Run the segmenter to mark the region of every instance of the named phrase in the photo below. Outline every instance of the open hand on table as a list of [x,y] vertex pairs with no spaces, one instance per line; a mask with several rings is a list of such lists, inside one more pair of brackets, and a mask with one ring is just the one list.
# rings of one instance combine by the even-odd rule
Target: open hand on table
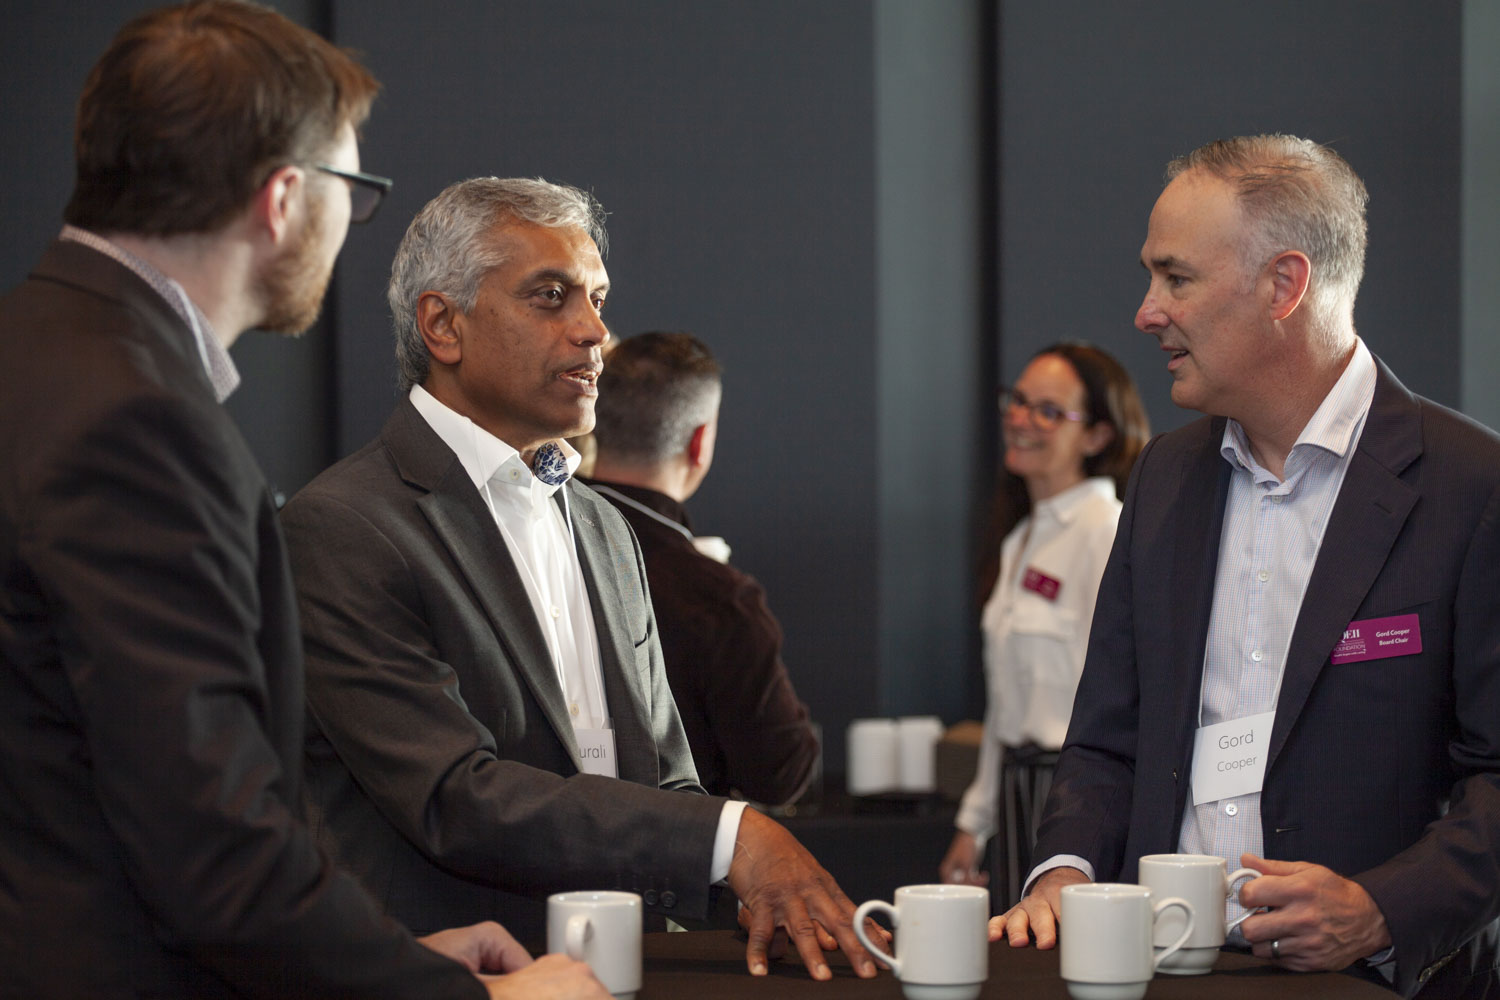
[[[1251,854],[1243,854],[1240,865],[1260,871],[1263,875],[1244,884],[1239,897],[1246,908],[1270,908],[1247,918],[1239,927],[1257,957],[1273,958],[1280,966],[1297,971],[1339,970],[1390,947],[1391,939],[1383,914],[1363,887],[1323,866],[1309,863],[1265,860]],[[1275,957],[1272,953],[1272,941],[1277,942]]]
[[1033,936],[1038,948],[1045,950],[1057,946],[1061,890],[1068,885],[1085,883],[1090,881],[1083,871],[1070,867],[1057,867],[1046,872],[1038,878],[1027,895],[1005,913],[991,919],[989,923],[989,940],[994,941],[1005,938],[1011,947],[1025,947]]
[[[822,952],[842,949],[858,976],[869,979],[877,974],[876,963],[854,935],[852,921],[854,906],[832,877],[784,827],[753,809],[746,808],[741,819],[727,882],[743,904],[739,919],[748,936],[746,963],[752,975],[766,975],[777,930],[784,931],[790,944],[796,948],[814,980],[827,980],[833,976]],[[866,931],[876,942],[888,946],[889,934],[872,923]]]

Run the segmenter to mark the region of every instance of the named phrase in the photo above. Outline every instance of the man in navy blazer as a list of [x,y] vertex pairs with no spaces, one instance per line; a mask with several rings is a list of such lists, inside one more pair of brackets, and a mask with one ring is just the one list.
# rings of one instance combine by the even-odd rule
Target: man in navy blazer
[[1493,432],[1406,390],[1355,336],[1351,310],[1363,267],[1365,189],[1348,165],[1329,149],[1290,136],[1257,136],[1212,143],[1170,164],[1141,255],[1151,283],[1135,322],[1168,352],[1174,402],[1210,416],[1153,442],[1138,461],[1099,596],[1084,675],[1043,821],[1029,894],[991,927],[1015,946],[1056,944],[1061,889],[1077,881],[1134,881],[1141,855],[1166,852],[1217,853],[1261,871],[1230,906],[1267,907],[1240,926],[1254,953],[1294,970],[1349,969],[1412,996],[1486,996],[1496,989],[1494,934],[1500,896],[1500,441]]

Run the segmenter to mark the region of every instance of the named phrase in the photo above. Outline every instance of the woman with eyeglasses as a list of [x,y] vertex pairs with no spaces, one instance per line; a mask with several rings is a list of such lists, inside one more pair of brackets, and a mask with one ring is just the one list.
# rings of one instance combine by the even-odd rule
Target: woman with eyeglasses
[[996,902],[1002,910],[1017,901],[1030,867],[1035,828],[1070,717],[1074,693],[1083,665],[1096,594],[1113,540],[1128,472],[1149,436],[1148,420],[1133,381],[1116,359],[1089,344],[1061,342],[1039,351],[1000,400],[1005,458],[981,584],[989,596],[981,615],[988,700],[978,770],[956,817],[957,832],[939,867],[944,882],[984,885],[991,880],[978,866],[986,843],[995,837]]

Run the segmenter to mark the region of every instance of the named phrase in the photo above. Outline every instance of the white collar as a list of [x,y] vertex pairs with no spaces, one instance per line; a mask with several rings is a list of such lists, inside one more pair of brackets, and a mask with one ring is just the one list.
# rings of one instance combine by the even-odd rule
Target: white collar
[[[483,490],[486,484],[499,477],[499,481],[534,489],[546,496],[552,495],[559,486],[541,482],[524,463],[516,449],[435,398],[420,385],[414,385],[408,394],[412,404],[448,447],[454,451],[476,488]],[[571,477],[581,462],[581,455],[564,440],[558,438]]]

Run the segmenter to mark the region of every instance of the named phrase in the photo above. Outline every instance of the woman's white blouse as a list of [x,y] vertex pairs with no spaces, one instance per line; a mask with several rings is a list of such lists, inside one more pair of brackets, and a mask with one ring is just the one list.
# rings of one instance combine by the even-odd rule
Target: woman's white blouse
[[1113,540],[1121,508],[1111,477],[1092,477],[1042,502],[1006,536],[1002,545],[1000,574],[981,616],[987,688],[985,730],[975,779],[964,796],[956,820],[956,826],[984,842],[996,831],[1000,770],[1004,747],[1033,743],[1048,750],[1062,747],[1084,661],[1097,592]]

